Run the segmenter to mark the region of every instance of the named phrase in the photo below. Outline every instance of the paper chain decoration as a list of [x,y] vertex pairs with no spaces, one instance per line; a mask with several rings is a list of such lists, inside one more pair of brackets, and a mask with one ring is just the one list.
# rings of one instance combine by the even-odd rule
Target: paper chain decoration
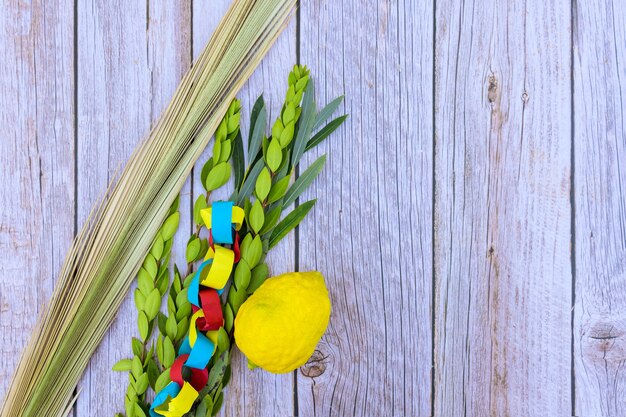
[[[234,264],[239,261],[239,238],[237,232],[241,227],[244,219],[244,211],[230,202],[216,202],[212,206],[201,211],[202,218],[209,231],[209,248],[204,261],[196,272],[188,290],[188,299],[192,306],[193,313],[189,326],[189,333],[180,346],[177,357],[170,370],[170,383],[156,395],[150,410],[151,417],[181,417],[190,410],[199,394],[208,381],[208,371],[207,366],[216,349],[217,341],[217,332],[224,322],[220,296],[231,274]],[[183,377],[183,368],[187,368],[191,374],[187,381]],[[231,245],[232,249],[218,245]]]

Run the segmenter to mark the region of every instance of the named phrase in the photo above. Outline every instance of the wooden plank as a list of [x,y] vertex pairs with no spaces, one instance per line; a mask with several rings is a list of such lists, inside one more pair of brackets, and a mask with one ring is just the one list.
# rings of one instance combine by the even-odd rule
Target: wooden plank
[[333,307],[330,326],[311,361],[298,371],[298,416],[370,415],[375,416],[425,416],[431,413],[432,291],[433,53],[433,4],[407,0],[382,2],[366,7],[358,0],[331,2],[318,0],[301,3],[301,62],[310,65],[317,84],[317,100],[320,106],[342,93],[347,97],[342,111],[351,114],[344,126],[304,160],[303,167],[321,153],[329,153],[326,167],[313,187],[300,201],[319,197],[315,210],[302,225],[299,236],[299,270],[319,270],[325,275]]
[[0,397],[4,397],[23,348],[44,305],[49,299],[58,272],[74,233],[74,184],[73,27],[72,5],[64,1],[40,2],[12,2],[4,2],[0,10],[0,80],[0,209],[0,250],[2,257],[0,268]]
[[[247,369],[247,361],[237,349],[233,359],[232,378],[225,393],[224,406],[220,415],[247,416],[294,416],[293,391],[293,379],[291,375],[273,375],[261,370],[251,371]],[[268,120],[274,120],[281,108],[286,90],[288,73],[296,62],[296,23],[295,18],[281,36],[257,70],[237,96],[243,104],[241,122],[242,130],[247,143],[248,122],[251,108],[259,95],[263,93],[268,109]],[[211,34],[230,4],[231,0],[193,0],[193,52],[196,57],[208,41]],[[271,251],[267,261],[271,273],[275,274],[294,270],[295,242],[292,234]],[[199,177],[201,167],[211,155],[211,145],[200,159],[193,174],[193,188],[194,200],[203,190]],[[227,185],[212,195],[212,200],[227,199],[233,189]]]
[[608,0],[599,2],[574,2],[574,77],[575,233],[575,311],[574,326],[575,414],[583,416],[623,416],[626,409],[626,374],[623,366],[626,347],[626,198],[623,193],[623,185],[626,180],[623,157],[626,153],[625,102],[626,90],[626,10],[621,2]]
[[500,416],[571,415],[571,300],[572,285],[570,251],[571,208],[570,203],[571,100],[570,79],[570,3],[533,0],[518,2],[446,0],[436,2],[436,69],[435,116],[436,135],[435,178],[435,270],[436,282],[435,315],[435,416]]
[[[107,182],[127,159],[137,143],[149,131],[150,127],[169,100],[180,79],[190,65],[190,5],[183,2],[115,2],[94,0],[78,2],[78,86],[78,222],[82,224],[94,202],[106,188]],[[117,360],[129,356],[131,336],[137,336],[135,308],[130,293],[122,306],[117,317],[93,358],[79,386],[82,391],[76,406],[78,416],[108,416],[123,410],[128,377],[125,373],[113,373],[110,368]],[[178,260],[184,259],[184,242],[177,241],[174,258]],[[181,200],[181,213],[189,213],[189,194]],[[189,216],[182,215],[180,229],[189,230]]]

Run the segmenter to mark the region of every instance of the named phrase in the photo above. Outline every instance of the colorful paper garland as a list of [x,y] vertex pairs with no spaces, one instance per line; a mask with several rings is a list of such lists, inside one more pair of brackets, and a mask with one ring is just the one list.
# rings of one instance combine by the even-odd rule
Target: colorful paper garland
[[[170,371],[171,382],[156,395],[150,410],[151,417],[180,417],[189,411],[208,379],[207,366],[216,349],[217,341],[217,332],[224,322],[219,296],[222,292],[232,272],[234,264],[239,260],[239,240],[236,232],[241,228],[245,212],[231,202],[215,202],[213,206],[202,210],[200,214],[210,234],[210,246],[204,261],[197,270],[188,289],[188,300],[192,305],[193,313],[189,327],[189,333],[180,346],[177,357]],[[185,381],[182,375],[183,367],[189,368],[191,372],[190,381]],[[220,244],[233,245],[233,250],[219,245]]]

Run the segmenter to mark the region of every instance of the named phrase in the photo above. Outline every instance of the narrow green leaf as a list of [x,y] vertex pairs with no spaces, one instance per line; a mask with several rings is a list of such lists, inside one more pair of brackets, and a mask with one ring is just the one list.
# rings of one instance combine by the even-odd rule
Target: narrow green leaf
[[325,165],[326,159],[326,155],[322,155],[315,161],[299,176],[291,187],[286,192],[283,203],[284,207],[287,207],[293,203],[310,185],[319,174]]
[[112,369],[113,371],[122,372],[127,372],[131,370],[132,366],[132,360],[128,359],[122,359],[113,365]]
[[315,121],[313,125],[312,130],[313,131],[321,126],[323,122],[329,118],[336,110],[342,102],[344,98],[343,95],[336,98],[324,107],[316,116]]
[[223,401],[223,392],[220,392],[215,401],[212,412],[212,416],[213,416],[217,415],[221,408]]
[[233,150],[232,161],[234,173],[234,188],[236,191],[240,187],[245,175],[245,160],[243,146],[242,136],[239,130],[233,142]]
[[253,123],[251,119],[251,128],[249,140],[248,156],[248,160],[250,163],[255,160],[261,146],[262,140],[265,133],[266,128],[267,124],[267,113],[262,97],[258,97],[262,105],[257,114],[256,118]]
[[313,207],[316,201],[317,200],[310,200],[298,206],[283,219],[274,229],[269,241],[269,249],[273,248],[277,243],[299,224]]
[[261,158],[255,164],[249,173],[244,181],[239,193],[238,198],[237,205],[242,206],[245,200],[251,195],[256,183],[256,180],[261,171],[264,167],[264,162]]
[[261,94],[256,100],[252,108],[250,115],[250,122],[249,126],[250,126],[248,138],[248,147],[250,148],[253,132],[253,127],[256,123],[256,121],[261,110],[261,108],[265,107],[264,99]]
[[299,120],[299,125],[297,135],[294,142],[291,160],[291,169],[297,165],[301,157],[304,153],[311,133],[315,117],[314,85],[312,78],[307,85],[304,93],[301,116]]
[[205,189],[208,191],[212,191],[222,186],[227,183],[231,173],[231,165],[227,162],[222,162],[213,167],[209,173],[206,180],[205,185]]
[[305,150],[307,151],[313,148],[323,141],[343,123],[347,119],[348,115],[344,115],[335,119],[330,122],[316,133],[308,142]]

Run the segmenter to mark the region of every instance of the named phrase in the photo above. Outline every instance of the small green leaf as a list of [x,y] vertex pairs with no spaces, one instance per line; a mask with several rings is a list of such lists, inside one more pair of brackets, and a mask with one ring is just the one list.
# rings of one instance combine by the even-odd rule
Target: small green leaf
[[159,392],[160,391],[171,382],[170,377],[170,371],[171,370],[167,369],[157,378],[155,385],[155,392]]
[[136,288],[134,292],[134,299],[135,305],[138,311],[140,311],[144,310],[145,306],[145,302],[146,298],[143,294],[140,289]]
[[169,276],[168,271],[166,268],[163,274],[162,272],[159,277],[157,279],[156,286],[159,291],[161,296],[163,296],[167,291],[168,286],[169,282]]
[[134,408],[134,417],[147,417],[144,411],[138,403],[135,403]]
[[269,241],[269,249],[273,248],[276,244],[301,222],[308,213],[313,207],[316,201],[317,200],[310,200],[297,207],[284,218],[274,229]]
[[343,95],[336,98],[324,107],[316,116],[315,121],[313,125],[312,130],[314,130],[320,127],[324,121],[328,119],[336,110],[342,102],[344,98]]
[[156,237],[150,252],[155,259],[160,259],[163,253],[164,246],[164,242],[162,237],[160,233],[159,232],[156,236]]
[[138,317],[138,327],[141,338],[145,341],[148,337],[149,324],[148,321],[146,314],[143,312],[139,312]]
[[177,322],[175,316],[172,315],[168,317],[166,324],[166,332],[169,339],[175,339],[177,334]]
[[146,270],[153,281],[155,280],[158,272],[158,265],[155,259],[152,254],[149,253],[146,257],[142,266]]
[[239,289],[243,288],[243,289],[247,288],[251,278],[251,273],[250,268],[245,260],[242,258],[235,268],[234,279],[235,286]]
[[344,115],[335,119],[330,122],[316,133],[313,137],[308,140],[305,151],[307,151],[313,148],[323,141],[343,123],[347,119],[348,115]]
[[194,238],[187,244],[186,251],[186,259],[188,263],[190,263],[196,260],[200,252],[201,248],[201,242],[199,238]]
[[267,200],[270,204],[280,199],[284,196],[287,189],[291,180],[291,176],[286,176],[273,184],[268,196]]
[[255,164],[247,176],[239,192],[237,206],[243,206],[244,202],[251,194],[254,189],[256,182],[256,180],[261,171],[264,167],[264,161],[259,159]]
[[175,234],[178,227],[180,216],[179,212],[175,212],[168,217],[165,221],[160,231],[162,237],[164,241],[170,240]]
[[188,330],[189,321],[187,317],[183,317],[178,323],[177,325],[177,329],[176,340],[180,340],[184,337]]
[[197,226],[198,225],[204,226],[204,222],[200,214],[200,211],[206,208],[207,204],[206,199],[204,194],[200,194],[202,195],[199,195],[195,203],[194,204],[193,214],[194,218],[194,222]]
[[313,80],[310,80],[306,86],[303,99],[302,109],[302,115],[299,121],[299,126],[297,136],[295,139],[292,152],[291,165],[292,169],[297,165],[301,157],[304,153],[315,121],[315,116],[314,85]]
[[264,213],[262,205],[258,199],[253,203],[249,216],[249,224],[252,230],[256,233],[262,228],[265,220],[264,217]]
[[137,380],[135,385],[135,389],[138,395],[140,395],[144,394],[147,389],[149,385],[148,373],[143,373]]
[[143,352],[144,349],[143,344],[140,340],[134,337],[133,337],[131,342],[133,354],[137,356],[142,357],[144,353]]
[[256,183],[255,189],[255,193],[259,201],[264,201],[269,193],[272,185],[272,181],[271,176],[267,168],[263,168],[258,177]]
[[157,312],[157,321],[159,332],[162,334],[166,334],[166,326],[167,318],[163,313],[159,312],[158,314]]
[[246,261],[251,268],[257,265],[262,255],[262,243],[260,237],[257,235],[246,248],[245,253],[242,248],[241,254],[242,258]]
[[154,287],[154,282],[149,273],[142,267],[138,273],[137,280],[138,288],[146,298],[148,296]]
[[206,180],[210,172],[214,165],[213,158],[210,158],[203,166],[203,167],[201,171],[201,183],[204,184],[206,183]]
[[227,333],[223,327],[220,327],[218,331],[217,338],[217,344],[218,350],[219,352],[223,352],[230,348],[230,341]]
[[171,367],[174,361],[176,356],[174,347],[172,342],[169,337],[165,337],[163,343],[163,366],[167,368]]
[[161,303],[161,295],[159,289],[155,288],[146,299],[145,308],[145,312],[147,317],[149,321],[152,321],[156,316],[159,310]]
[[241,305],[245,301],[247,294],[245,289],[244,289],[231,288],[229,291],[228,298],[229,303],[233,310],[235,317]]
[[286,207],[290,205],[308,188],[324,167],[326,160],[326,155],[322,155],[315,161],[299,176],[291,187],[286,192],[283,204]]
[[282,150],[281,145],[278,139],[274,138],[269,142],[266,153],[265,158],[267,165],[272,172],[276,172],[279,168],[281,164],[282,160]]
[[279,219],[283,208],[282,204],[279,204],[271,209],[265,216],[265,220],[263,226],[259,232],[262,235],[268,232],[275,226]]
[[279,138],[278,138],[280,143],[280,147],[284,149],[285,148],[290,144],[293,139],[295,128],[295,122],[293,121],[285,125],[284,129],[283,129]]
[[147,369],[147,373],[150,387],[155,388],[156,382],[159,376],[159,371],[157,366],[156,363],[152,357],[148,362]]
[[213,167],[209,173],[206,180],[205,185],[205,189],[208,191],[212,191],[226,184],[230,177],[231,171],[231,165],[226,162],[222,162]]
[[133,361],[129,359],[122,359],[113,365],[112,369],[113,371],[122,372],[127,372],[131,370],[132,368],[132,363]]
[[229,332],[233,329],[232,328],[234,321],[234,314],[231,307],[227,304],[224,307],[224,325],[225,329]]
[[267,264],[261,263],[252,270],[250,282],[247,291],[249,295],[255,292],[263,283],[267,279],[269,272]]
[[176,312],[176,318],[179,322],[188,316],[190,316],[192,311],[191,305],[190,303],[186,303],[181,306]]
[[163,345],[163,338],[161,334],[157,337],[156,349],[157,357],[160,363],[162,364],[164,359],[163,354],[164,356],[163,350],[164,352]]
[[131,372],[135,379],[139,377],[143,372],[143,366],[142,362],[138,356],[134,356],[132,360],[131,367]]

